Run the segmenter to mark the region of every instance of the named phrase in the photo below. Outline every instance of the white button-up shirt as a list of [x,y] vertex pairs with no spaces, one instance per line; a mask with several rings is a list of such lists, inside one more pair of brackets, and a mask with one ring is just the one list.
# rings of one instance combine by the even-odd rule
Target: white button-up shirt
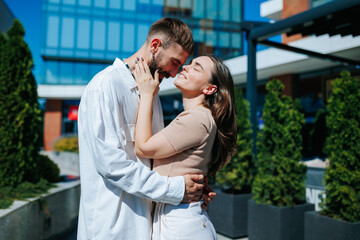
[[[121,60],[117,59],[113,64],[97,74],[90,82],[83,93],[79,109],[78,128],[80,159],[81,198],[80,203],[78,231],[78,239],[112,240],[110,239],[143,240],[150,239],[152,230],[151,209],[151,200],[175,205],[179,204],[183,197],[185,186],[183,177],[166,178],[149,169],[149,159],[140,159],[135,155],[134,144],[134,131],[139,101],[136,83],[130,72]],[[153,114],[153,128],[155,132],[163,128],[163,117],[159,97],[155,97],[154,101]]]

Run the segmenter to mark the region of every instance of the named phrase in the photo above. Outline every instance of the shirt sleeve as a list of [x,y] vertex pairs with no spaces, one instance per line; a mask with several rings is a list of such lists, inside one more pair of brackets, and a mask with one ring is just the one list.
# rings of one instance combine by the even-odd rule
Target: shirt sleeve
[[202,144],[208,133],[208,130],[206,126],[206,114],[202,112],[198,111],[185,111],[177,116],[169,125],[162,130],[162,132],[168,141],[176,151],[178,153],[191,148],[198,145]]
[[[149,169],[141,163],[131,160],[126,152],[123,143],[119,138],[117,132],[118,130],[115,123],[114,118],[120,116],[113,116],[113,108],[118,102],[113,100],[109,100],[100,90],[95,90],[86,92],[87,96],[82,100],[79,113],[79,118],[82,129],[83,142],[85,141],[91,157],[95,164],[96,171],[110,184],[138,197],[147,198],[156,201],[176,205],[180,203],[183,197],[185,189],[184,177],[179,177],[169,178],[161,176],[156,172]],[[80,147],[80,154],[83,152]]]

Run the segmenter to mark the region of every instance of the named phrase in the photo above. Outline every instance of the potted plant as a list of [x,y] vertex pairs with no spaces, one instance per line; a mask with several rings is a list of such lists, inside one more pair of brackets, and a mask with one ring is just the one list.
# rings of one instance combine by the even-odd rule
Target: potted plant
[[251,125],[249,118],[249,103],[243,97],[241,88],[235,88],[235,96],[237,123],[237,151],[229,163],[217,173],[216,178],[217,185],[221,188],[216,190],[217,196],[209,207],[209,215],[215,227],[216,231],[229,237],[235,238],[247,235],[247,203],[251,196],[251,187],[255,174],[255,168],[252,150],[253,146]]
[[293,239],[303,239],[303,231],[304,211],[314,210],[314,204],[306,204],[305,189],[306,167],[302,162],[302,141],[301,130],[305,120],[303,115],[299,110],[299,103],[286,96],[281,96],[284,88],[283,84],[278,80],[273,80],[267,84],[266,89],[268,90],[263,111],[264,128],[258,131],[257,150],[257,173],[252,186],[253,199],[249,200],[248,217],[248,233],[249,239],[284,240]]
[[326,118],[326,123],[328,130],[328,136],[326,140],[326,152],[330,161],[330,165],[325,172],[325,177],[326,197],[323,203],[323,210],[319,212],[310,212],[305,214],[305,240],[315,239],[319,240],[324,239],[333,239],[360,240],[360,80],[351,77],[349,72],[346,71],[341,73],[341,78],[336,79],[333,83],[333,91],[328,102],[328,115]]

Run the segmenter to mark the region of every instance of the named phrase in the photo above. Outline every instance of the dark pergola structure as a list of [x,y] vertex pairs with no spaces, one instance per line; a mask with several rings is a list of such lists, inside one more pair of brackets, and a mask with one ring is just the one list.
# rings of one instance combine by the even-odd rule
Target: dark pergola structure
[[[284,33],[288,36],[296,34],[300,34],[304,36],[314,35],[318,36],[328,34],[331,36],[340,34],[342,37],[347,35],[360,36],[360,26],[359,22],[360,8],[360,0],[337,0],[309,10],[289,18],[272,23],[250,22],[242,22],[241,27],[242,31],[246,33],[248,45],[247,61],[248,65],[247,76],[247,92],[246,97],[250,104],[251,108],[250,113],[253,132],[253,139],[255,144],[256,140],[257,120],[256,114],[257,106],[257,78],[256,55],[256,48],[257,44],[264,45],[298,53],[330,61],[334,61],[341,64],[354,66],[360,68],[360,62],[353,60],[307,50],[271,41],[268,38]],[[256,149],[254,143],[254,154],[256,155]]]

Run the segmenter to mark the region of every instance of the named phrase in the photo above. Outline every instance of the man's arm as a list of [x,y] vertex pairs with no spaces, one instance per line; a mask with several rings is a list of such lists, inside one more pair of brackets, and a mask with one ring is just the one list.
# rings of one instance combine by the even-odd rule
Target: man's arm
[[181,202],[184,197],[184,193],[187,194],[197,196],[198,188],[202,188],[201,184],[194,183],[190,186],[188,182],[185,188],[185,177],[179,177],[169,178],[161,176],[157,173],[150,170],[142,164],[129,159],[128,155],[124,150],[123,142],[118,137],[117,131],[121,130],[116,128],[112,108],[112,103],[99,91],[89,91],[80,111],[82,122],[81,122],[84,133],[84,139],[95,163],[96,170],[106,181],[119,188],[131,194],[156,201],[175,205]]

